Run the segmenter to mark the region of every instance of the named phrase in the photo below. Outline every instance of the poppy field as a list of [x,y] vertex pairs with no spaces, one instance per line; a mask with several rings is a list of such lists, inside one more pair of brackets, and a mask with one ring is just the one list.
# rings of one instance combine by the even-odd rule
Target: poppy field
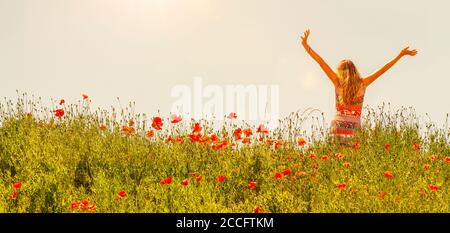
[[325,129],[316,127],[317,134],[307,135],[299,122],[303,120],[301,114],[295,113],[283,120],[276,129],[270,130],[263,124],[249,125],[239,119],[239,113],[228,113],[220,127],[207,120],[191,120],[175,115],[171,116],[135,114],[131,105],[121,109],[91,109],[92,99],[87,95],[82,95],[76,103],[67,103],[64,99],[54,100],[52,108],[44,107],[40,100],[21,94],[17,100],[0,102],[0,212],[14,213],[19,212],[47,213],[74,212],[175,212],[179,213],[216,212],[254,213],[367,212],[450,212],[450,159],[449,128],[424,122],[410,109],[403,108],[396,111],[387,111],[384,107],[364,110],[363,126],[348,145],[342,145],[329,138]]

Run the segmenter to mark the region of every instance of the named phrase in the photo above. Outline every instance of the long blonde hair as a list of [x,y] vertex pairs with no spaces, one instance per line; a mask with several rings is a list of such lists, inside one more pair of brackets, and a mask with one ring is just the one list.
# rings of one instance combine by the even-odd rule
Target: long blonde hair
[[358,92],[361,85],[362,79],[356,67],[352,61],[347,59],[341,61],[337,67],[338,85],[340,87],[343,89],[342,99],[345,104],[353,104],[356,96]]

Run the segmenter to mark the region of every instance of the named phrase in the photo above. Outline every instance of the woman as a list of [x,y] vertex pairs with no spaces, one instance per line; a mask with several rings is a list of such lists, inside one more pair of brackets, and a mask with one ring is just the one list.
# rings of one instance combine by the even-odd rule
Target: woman
[[342,60],[339,64],[335,73],[329,66],[309,45],[307,40],[310,34],[308,29],[301,38],[301,43],[308,53],[320,66],[334,85],[335,89],[336,103],[336,114],[334,119],[331,124],[331,135],[337,136],[340,142],[348,142],[348,140],[354,133],[356,129],[360,127],[361,123],[361,115],[365,91],[367,87],[395,64],[401,58],[406,55],[413,56],[417,54],[416,50],[410,50],[409,47],[404,48],[396,57],[374,73],[365,78],[361,77],[352,61],[348,60]]

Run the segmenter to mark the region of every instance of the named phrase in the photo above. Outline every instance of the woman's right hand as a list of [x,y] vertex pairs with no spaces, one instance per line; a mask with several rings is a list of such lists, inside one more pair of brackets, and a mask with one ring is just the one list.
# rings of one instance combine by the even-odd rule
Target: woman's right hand
[[308,38],[310,34],[310,30],[309,29],[304,32],[303,36],[301,36],[301,41],[302,45],[306,48],[308,46],[307,41]]

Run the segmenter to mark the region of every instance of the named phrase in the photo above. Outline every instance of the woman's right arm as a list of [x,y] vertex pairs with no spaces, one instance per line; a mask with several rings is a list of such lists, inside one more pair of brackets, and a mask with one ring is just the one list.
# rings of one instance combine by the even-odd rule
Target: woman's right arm
[[337,76],[336,74],[324,60],[308,45],[307,40],[310,34],[310,30],[307,30],[301,38],[302,41],[301,42],[303,46],[309,55],[319,64],[322,69],[326,74],[331,81],[332,81],[334,85],[337,85]]

